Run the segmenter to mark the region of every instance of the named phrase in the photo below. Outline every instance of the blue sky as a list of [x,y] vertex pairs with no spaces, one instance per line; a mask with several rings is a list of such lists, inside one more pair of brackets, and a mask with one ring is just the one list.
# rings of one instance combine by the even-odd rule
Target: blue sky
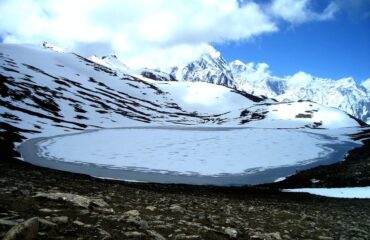
[[353,76],[358,83],[369,78],[370,78],[370,16],[354,16],[349,13],[342,12],[333,19],[329,21],[324,21],[305,23],[297,26],[293,26],[286,24],[280,32],[263,35],[246,41],[223,44],[215,44],[215,48],[220,51],[227,61],[231,61],[237,59],[247,62],[263,62],[267,63],[274,74],[280,76],[291,75],[299,71],[304,71],[312,75],[321,77],[337,79],[344,77]]
[[358,83],[370,77],[370,0],[219,0],[215,1],[201,0],[157,0],[145,1],[145,7],[141,1],[101,0],[90,1],[86,0],[0,0],[0,41],[8,43],[25,43],[40,44],[45,41],[84,55],[102,55],[115,54],[130,67],[143,67],[164,68],[188,63],[198,58],[213,46],[229,61],[238,59],[244,62],[267,63],[273,75],[279,76],[292,75],[299,71],[303,71],[314,76],[336,79],[352,76]]

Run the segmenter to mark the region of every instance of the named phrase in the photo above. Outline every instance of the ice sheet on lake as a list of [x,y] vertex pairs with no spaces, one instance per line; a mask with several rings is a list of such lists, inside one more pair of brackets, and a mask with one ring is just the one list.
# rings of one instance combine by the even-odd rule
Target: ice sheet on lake
[[333,143],[333,139],[329,140],[318,135],[296,130],[262,129],[215,129],[203,128],[185,130],[156,128],[144,129],[131,128],[133,129],[109,129],[80,134],[63,136],[49,139],[39,143],[40,151],[40,156],[49,157],[68,162],[90,163],[121,168],[132,168],[143,171],[168,172],[176,172],[184,174],[216,175],[225,174],[240,174],[247,171],[253,171],[285,166],[309,163],[327,155],[333,150],[322,145]]

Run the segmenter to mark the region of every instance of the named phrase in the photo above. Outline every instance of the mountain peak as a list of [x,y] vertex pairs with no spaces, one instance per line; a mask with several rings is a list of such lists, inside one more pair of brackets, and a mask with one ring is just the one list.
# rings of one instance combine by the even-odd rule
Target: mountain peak
[[202,55],[196,60],[184,66],[176,66],[172,68],[169,73],[174,78],[180,80],[194,82],[200,81],[203,82],[207,82],[230,87],[234,87],[233,76],[229,65],[223,57],[222,57],[220,52],[215,49],[211,46],[208,46]]
[[221,57],[221,53],[214,48],[214,47],[209,45],[206,49],[202,56],[207,56],[207,55],[213,58],[219,58]]
[[241,66],[245,65],[246,64],[239,60],[235,60],[231,62],[230,65]]

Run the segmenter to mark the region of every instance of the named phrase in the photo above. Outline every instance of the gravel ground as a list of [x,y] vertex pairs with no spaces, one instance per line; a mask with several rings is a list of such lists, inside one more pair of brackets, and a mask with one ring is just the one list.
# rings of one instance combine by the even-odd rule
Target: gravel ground
[[[276,186],[240,187],[224,187],[152,184],[129,183],[97,179],[88,176],[41,168],[16,160],[16,154],[12,149],[12,142],[21,140],[13,128],[1,133],[0,142],[3,156],[0,162],[0,237],[7,239],[161,239],[370,239],[370,200],[335,199],[313,196],[302,193],[283,193],[278,191]],[[368,155],[368,146],[361,148],[363,159]],[[354,160],[346,163],[353,166],[359,164]],[[356,175],[351,178],[355,182]]]

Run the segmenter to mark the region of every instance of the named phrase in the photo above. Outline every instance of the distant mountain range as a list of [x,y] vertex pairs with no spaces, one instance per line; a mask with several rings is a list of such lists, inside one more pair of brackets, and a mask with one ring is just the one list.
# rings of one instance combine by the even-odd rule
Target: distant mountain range
[[250,94],[273,98],[279,101],[289,101],[308,100],[316,102],[326,106],[338,108],[370,124],[370,78],[359,85],[355,82],[353,78],[344,78],[337,80],[315,77],[303,72],[298,72],[292,76],[282,77],[273,76],[268,69],[268,65],[263,63],[259,64],[249,63],[246,64],[238,60],[228,63],[215,49],[210,49],[207,53],[203,54],[200,58],[183,66],[176,66],[168,70],[163,70],[163,72],[156,70],[152,70],[153,75],[161,75],[163,81],[163,75],[167,73],[169,78],[184,81],[194,82],[199,81],[222,85],[244,91]]
[[[285,102],[303,100],[309,100],[330,107],[334,107],[342,110],[370,124],[370,78],[358,85],[354,79],[349,77],[337,80],[315,77],[304,72],[299,72],[291,76],[281,77],[274,76],[269,70],[269,66],[264,63],[255,64],[253,63],[244,63],[239,60],[228,63],[219,52],[211,48],[198,59],[185,65],[164,69],[152,69],[144,68],[137,73],[152,80],[167,81],[173,81],[206,82],[229,87],[254,95],[274,99]],[[132,72],[127,66],[122,63],[119,66],[115,57],[106,57],[98,58],[94,56],[90,60],[108,67],[128,73]]]

